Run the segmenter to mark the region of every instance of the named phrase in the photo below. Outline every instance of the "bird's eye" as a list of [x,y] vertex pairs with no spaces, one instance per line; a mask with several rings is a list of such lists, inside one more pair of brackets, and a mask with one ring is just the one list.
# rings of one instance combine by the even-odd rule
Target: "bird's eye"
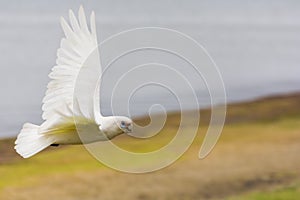
[[125,122],[123,121],[121,121],[121,126],[125,126]]

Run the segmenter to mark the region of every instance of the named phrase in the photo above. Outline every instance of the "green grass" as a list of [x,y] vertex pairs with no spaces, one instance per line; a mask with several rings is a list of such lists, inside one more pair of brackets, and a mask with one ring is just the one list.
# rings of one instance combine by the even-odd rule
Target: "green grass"
[[65,173],[70,173],[80,170],[84,171],[86,170],[90,171],[105,167],[102,165],[89,155],[87,151],[83,147],[79,146],[69,147],[70,148],[57,149],[57,151],[48,151],[29,159],[20,161],[15,163],[7,164],[2,164],[0,167],[0,172],[1,176],[0,183],[0,192],[4,187],[11,186],[18,186],[27,185],[31,183],[34,183],[36,178],[50,176],[54,174]]
[[299,200],[300,196],[300,184],[293,184],[295,185],[284,187],[283,187],[269,191],[265,191],[255,192],[249,194],[243,195],[236,197],[230,198],[227,200]]
[[[119,173],[106,167],[91,156],[83,146],[54,147],[50,150],[44,151],[29,159],[19,159],[13,149],[13,142],[0,141],[0,155],[6,155],[6,158],[0,156],[0,199],[30,199],[31,195],[41,194],[45,200],[52,199],[51,195],[42,195],[50,190],[53,195],[60,195],[61,199],[78,199],[77,194],[81,194],[83,199],[118,199],[118,194],[122,193],[122,199],[139,199],[138,195],[146,199],[206,199],[207,196],[219,199],[242,200],[289,200],[300,199],[300,183],[295,181],[300,178],[300,162],[299,158],[300,146],[300,95],[283,98],[264,99],[256,102],[234,105],[229,106],[227,121],[220,139],[210,156],[203,160],[197,160],[198,152],[207,128],[207,123],[201,124],[198,135],[188,152],[175,164],[159,172],[135,176]],[[178,114],[172,113],[164,128],[160,134],[148,140],[143,140],[131,138],[125,136],[117,137],[113,142],[122,148],[130,151],[139,152],[153,151],[163,146],[174,136],[178,122],[180,118]],[[210,116],[207,109],[201,117],[206,121]],[[19,191],[11,197],[7,196],[8,191]],[[146,123],[148,119],[139,119],[141,124]],[[98,188],[105,188],[106,192],[102,190],[98,193]],[[55,183],[51,184],[52,177],[55,177]],[[103,185],[103,180],[108,183]]]
[[[1,180],[0,178],[0,200],[1,198],[1,190],[10,187],[27,187],[36,185],[42,182],[46,179],[51,180],[51,176],[61,176],[61,178],[71,176],[75,173],[91,173],[102,171],[107,168],[92,157],[83,146],[70,146],[63,148],[52,148],[52,150],[43,152],[29,159],[24,159],[8,164],[2,164],[0,167]],[[298,131],[300,126],[300,118],[290,118],[278,120],[276,123],[268,122],[263,124],[259,123],[252,123],[251,126],[244,123],[234,124],[227,125],[224,129],[223,134],[216,148],[224,149],[222,153],[226,152],[228,148],[233,148],[242,150],[246,148],[255,149],[258,147],[275,148],[282,143],[289,145],[289,143],[300,143],[300,139]],[[129,150],[144,151],[159,148],[166,138],[170,138],[173,133],[167,129],[162,132],[163,139],[159,142],[156,142],[159,138],[147,144],[144,140],[140,145],[138,140],[125,137],[115,141],[115,143]],[[300,197],[299,191],[294,187],[266,193],[254,193],[235,199],[262,199],[267,198],[271,195],[280,199],[286,199],[288,195]],[[195,154],[199,149],[203,137],[197,137],[197,139],[193,144],[191,150],[192,155],[186,154],[179,163],[184,164],[185,161],[198,161]],[[266,168],[264,163],[257,163],[254,159],[255,165],[255,170],[262,168]],[[220,163],[224,159],[222,155],[213,155]],[[243,157],[243,151],[238,151],[234,153],[237,157]],[[200,132],[203,133],[205,128],[203,126]],[[232,161],[231,165],[235,165],[236,161]]]

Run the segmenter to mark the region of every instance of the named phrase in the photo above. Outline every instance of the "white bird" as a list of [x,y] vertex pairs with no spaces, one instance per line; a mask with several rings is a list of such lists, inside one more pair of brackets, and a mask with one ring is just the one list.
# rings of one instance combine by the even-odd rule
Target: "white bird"
[[[53,67],[49,76],[52,80],[48,84],[42,107],[43,113],[42,117],[44,121],[40,126],[29,123],[25,123],[15,142],[15,149],[22,157],[27,158],[32,156],[41,151],[49,146],[56,146],[62,144],[81,144],[109,140],[123,133],[127,133],[132,131],[132,121],[130,118],[121,116],[111,116],[105,117],[101,115],[100,108],[100,104],[99,83],[97,87],[97,81],[101,72],[100,58],[97,41],[95,19],[95,15],[92,11],[90,18],[90,30],[89,30],[83,8],[80,6],[77,20],[72,10],[69,11],[70,25],[61,17],[61,25],[65,35],[57,52],[56,66]],[[79,87],[83,87],[81,91]]]

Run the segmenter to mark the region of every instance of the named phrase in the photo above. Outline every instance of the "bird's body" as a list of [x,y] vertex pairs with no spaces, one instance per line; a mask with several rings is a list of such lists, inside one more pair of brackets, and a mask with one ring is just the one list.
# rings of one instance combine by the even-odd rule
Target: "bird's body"
[[[45,120],[40,126],[29,123],[25,123],[15,143],[15,149],[22,157],[27,158],[37,153],[51,145],[92,143],[92,142],[109,140],[123,133],[130,132],[132,128],[132,122],[130,118],[119,116],[113,116],[105,117],[101,115],[99,102],[100,98],[100,94],[95,87],[97,76],[101,75],[101,68],[96,33],[95,16],[92,11],[90,22],[91,26],[91,32],[88,27],[82,6],[79,10],[78,21],[71,9],[69,13],[71,27],[62,17],[61,24],[66,37],[61,40],[61,46],[58,50],[56,64],[49,75],[52,80],[48,83],[46,95],[43,100],[43,119]],[[74,94],[77,92],[76,88],[76,84],[80,84],[85,86],[84,90],[87,91],[88,95]]]

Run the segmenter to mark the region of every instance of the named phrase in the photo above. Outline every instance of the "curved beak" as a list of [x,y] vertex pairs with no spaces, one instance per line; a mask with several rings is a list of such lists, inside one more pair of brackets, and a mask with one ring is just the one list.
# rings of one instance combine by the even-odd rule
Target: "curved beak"
[[129,125],[125,128],[124,127],[125,133],[131,133],[133,128],[131,124]]

